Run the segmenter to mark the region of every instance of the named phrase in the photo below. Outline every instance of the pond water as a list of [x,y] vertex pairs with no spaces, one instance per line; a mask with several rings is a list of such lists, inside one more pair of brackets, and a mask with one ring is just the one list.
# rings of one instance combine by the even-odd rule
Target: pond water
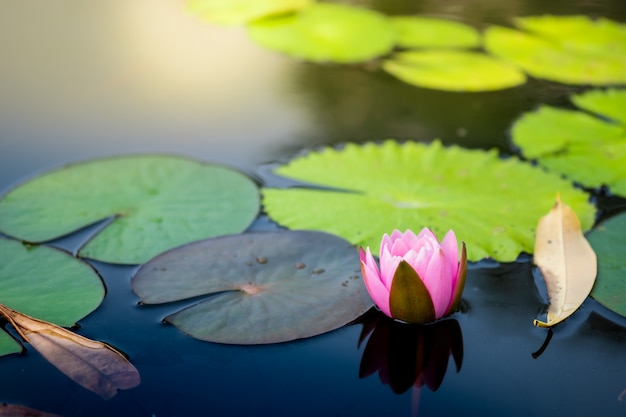
[[[0,191],[42,171],[76,161],[130,153],[173,153],[237,167],[256,177],[264,177],[272,163],[285,160],[305,148],[349,142],[362,142],[392,138],[428,141],[434,138],[472,148],[496,148],[511,154],[508,130],[517,116],[541,104],[566,105],[568,95],[583,89],[539,80],[502,92],[458,94],[411,87],[381,72],[354,66],[318,65],[299,62],[253,45],[243,29],[211,26],[186,13],[180,0],[97,1],[0,1]],[[589,298],[578,313],[556,328],[543,353],[535,356],[549,333],[531,324],[545,307],[546,294],[527,256],[511,264],[480,263],[471,266],[463,299],[464,311],[453,316],[460,329],[453,346],[461,369],[445,354],[426,356],[430,368],[411,389],[411,371],[390,363],[403,357],[415,334],[391,329],[399,342],[372,354],[374,344],[360,339],[363,329],[381,320],[375,313],[357,323],[311,339],[268,346],[227,346],[195,340],[159,321],[178,306],[139,307],[129,282],[136,268],[94,263],[109,289],[102,306],[81,321],[80,334],[111,343],[127,353],[141,374],[142,384],[105,401],[69,380],[33,350],[0,358],[0,401],[23,405],[64,416],[182,416],[197,415],[404,416],[415,415],[528,416],[593,415],[626,417],[626,321]],[[623,0],[531,1],[386,1],[356,2],[390,13],[417,13],[460,20],[478,27],[493,23],[507,24],[512,17],[548,13],[602,16],[626,22],[626,4]],[[365,375],[373,354],[379,361],[388,353],[391,360],[379,373]],[[433,332],[417,335],[427,344],[450,342]],[[252,229],[272,229],[277,227],[262,217]],[[72,248],[79,239],[61,241],[59,245]],[[605,208],[610,209],[615,201],[608,199]]]

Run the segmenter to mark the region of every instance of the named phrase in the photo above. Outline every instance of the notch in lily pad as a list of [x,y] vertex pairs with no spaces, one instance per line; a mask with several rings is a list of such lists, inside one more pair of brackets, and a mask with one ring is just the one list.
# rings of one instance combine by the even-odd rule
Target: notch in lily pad
[[257,216],[260,207],[258,189],[255,183],[245,175],[232,169],[181,157],[165,155],[137,155],[102,159],[74,164],[42,174],[8,191],[0,200],[0,232],[24,241],[40,243],[61,237],[106,219],[112,220],[79,250],[78,256],[106,262],[124,264],[139,264],[164,251],[195,240],[241,232],[247,228]]
[[203,299],[168,316],[164,319],[192,337],[213,342],[232,344],[263,344],[283,342],[315,336],[338,328],[356,319],[373,306],[361,279],[358,253],[352,244],[336,236],[315,231],[270,231],[227,236],[195,242],[163,253],[143,265],[132,278],[132,288],[144,304],[158,304],[203,297]]

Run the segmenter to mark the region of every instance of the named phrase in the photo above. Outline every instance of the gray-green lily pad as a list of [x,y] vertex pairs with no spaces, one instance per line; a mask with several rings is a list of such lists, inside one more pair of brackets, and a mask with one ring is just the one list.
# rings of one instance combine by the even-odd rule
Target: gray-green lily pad
[[570,84],[599,85],[621,84],[626,83],[626,25],[602,18],[595,20],[585,16],[540,16],[515,19],[517,26],[528,31],[525,32],[503,27],[494,26],[487,29],[484,35],[485,48],[491,53],[518,66],[534,77]]
[[296,14],[257,21],[248,26],[250,36],[254,41],[263,46],[307,61],[349,63],[366,61],[385,54],[393,49],[395,41],[395,29],[387,17],[375,11],[363,8],[337,4],[316,3]]
[[336,329],[356,319],[373,305],[361,278],[358,253],[350,243],[336,236],[315,231],[275,231],[250,233],[216,238],[193,243],[161,254],[142,266],[132,278],[132,288],[144,304],[159,304],[203,296],[207,298],[168,316],[164,319],[192,337],[207,341],[234,344],[262,344],[283,342],[313,336]]
[[598,267],[598,275],[590,295],[607,308],[621,315],[626,317],[626,241],[624,237],[626,233],[626,213],[623,213],[601,223],[589,233],[588,239],[597,255]]
[[396,45],[403,48],[471,48],[480,46],[481,40],[479,32],[474,28],[459,22],[443,19],[413,16],[397,16],[390,19],[397,31],[397,36]]
[[426,50],[422,51],[410,51],[398,53],[383,63],[383,69],[406,83],[420,87],[451,91],[466,91],[470,92],[499,90],[514,87],[525,83],[526,79],[524,73],[507,63],[478,52],[444,50]]
[[205,0],[191,0],[187,2],[187,8],[191,13],[195,14],[208,21],[213,23],[229,25],[244,24],[254,20],[270,16],[294,12],[312,4],[314,0]]
[[557,192],[578,215],[585,231],[593,224],[595,209],[588,201],[590,196],[559,176],[522,162],[515,158],[501,159],[496,151],[468,150],[455,146],[445,148],[437,141],[430,144],[407,142],[402,144],[389,139],[382,144],[346,145],[344,149],[327,148],[295,159],[275,170],[279,175],[337,190],[306,188],[276,189],[266,188],[262,190],[264,207],[271,218],[286,228],[320,230],[341,236],[356,245],[367,246],[377,253],[383,233],[391,233],[394,229],[418,231],[429,226],[441,239],[450,228],[454,230],[458,239],[466,242],[469,261],[476,261],[488,257],[505,262],[514,261],[521,252],[533,253],[536,222],[553,206]]
[[543,166],[550,170],[563,174],[587,187],[609,186],[613,193],[622,196],[626,196],[626,116],[623,111],[626,107],[626,90],[609,90],[605,91],[592,91],[572,97],[572,101],[584,110],[596,113],[597,117],[586,112],[560,109],[542,105],[537,111],[522,116],[514,125],[512,131],[512,140],[521,150],[525,157],[536,160]]
[[[44,246],[25,245],[15,240],[0,238],[0,303],[25,314],[62,326],[69,327],[98,307],[105,296],[105,287],[97,273],[87,264],[62,251]],[[22,350],[20,345],[7,334],[0,332],[0,356]]]
[[186,158],[161,155],[141,155],[103,159],[72,165],[43,174],[8,191],[0,201],[0,232],[28,242],[43,242],[63,236],[105,219],[113,219],[80,250],[79,256],[107,262],[126,264],[139,264],[168,249],[196,240],[244,231],[258,215],[259,205],[258,189],[252,180],[241,173],[221,166],[206,164]]

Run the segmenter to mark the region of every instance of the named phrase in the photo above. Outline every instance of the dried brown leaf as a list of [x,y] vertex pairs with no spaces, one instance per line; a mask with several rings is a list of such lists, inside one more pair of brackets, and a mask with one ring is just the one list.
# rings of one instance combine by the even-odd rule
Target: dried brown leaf
[[25,315],[0,304],[0,314],[6,318],[15,328],[23,339],[32,345],[35,349],[58,369],[77,383],[87,389],[99,395],[104,399],[108,399],[116,395],[118,389],[126,389],[136,387],[140,382],[140,376],[137,370],[127,359],[124,355],[105,343],[91,340],[56,325]]
[[550,303],[546,322],[534,320],[535,325],[541,327],[551,327],[567,318],[577,310],[589,294],[594,284],[597,273],[597,262],[595,253],[581,231],[580,223],[576,214],[570,207],[562,203],[558,195],[557,202],[550,212],[540,219],[537,229],[534,253],[534,261],[539,268],[546,283]]

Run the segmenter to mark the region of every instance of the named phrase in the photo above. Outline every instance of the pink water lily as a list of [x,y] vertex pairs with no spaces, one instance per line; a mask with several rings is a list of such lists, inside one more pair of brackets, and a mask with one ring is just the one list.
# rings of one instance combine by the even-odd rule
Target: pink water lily
[[379,257],[380,270],[369,248],[365,250],[359,248],[362,273],[366,287],[373,301],[384,314],[392,318],[415,323],[426,323],[446,316],[452,313],[458,304],[464,287],[467,263],[465,246],[463,242],[460,259],[456,236],[451,229],[440,243],[430,228],[425,228],[416,236],[410,229],[403,233],[395,229],[390,236],[386,234],[382,238]]

